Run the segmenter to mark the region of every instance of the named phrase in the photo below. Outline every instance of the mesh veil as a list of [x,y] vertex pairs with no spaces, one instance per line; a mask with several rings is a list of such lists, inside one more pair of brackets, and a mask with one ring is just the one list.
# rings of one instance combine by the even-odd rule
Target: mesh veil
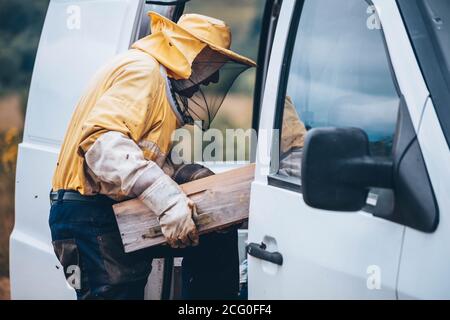
[[201,121],[203,130],[207,130],[217,114],[225,98],[238,76],[248,69],[249,66],[234,61],[223,55],[216,54],[200,54],[198,58],[193,62],[192,68],[193,72],[191,77],[186,80],[171,80],[172,92],[177,103],[179,111],[183,118],[186,124],[192,124]]

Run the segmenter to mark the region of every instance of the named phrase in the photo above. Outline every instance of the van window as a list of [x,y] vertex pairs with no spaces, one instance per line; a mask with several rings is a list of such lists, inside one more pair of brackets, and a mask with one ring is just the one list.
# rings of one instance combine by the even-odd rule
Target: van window
[[333,0],[305,0],[295,38],[292,54],[287,78],[283,80],[285,84],[280,86],[283,97],[280,101],[279,115],[278,119],[282,120],[278,127],[281,131],[278,177],[284,178],[296,184],[300,184],[301,160],[305,137],[310,129],[321,127],[357,127],[363,129],[369,136],[371,152],[375,156],[391,156],[393,141],[400,101],[392,75],[380,23],[374,8],[362,0],[337,1]]

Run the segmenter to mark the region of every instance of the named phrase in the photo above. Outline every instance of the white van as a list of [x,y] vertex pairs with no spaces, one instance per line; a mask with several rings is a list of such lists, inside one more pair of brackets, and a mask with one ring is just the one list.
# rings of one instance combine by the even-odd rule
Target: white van
[[[248,242],[248,281],[249,299],[450,299],[450,283],[447,279],[450,261],[450,3],[446,0],[267,0],[261,33],[254,107],[254,128],[259,129],[256,178],[252,186]],[[73,108],[88,79],[105,60],[127,49],[137,39],[149,32],[144,13],[151,7],[170,16],[179,15],[185,1],[174,7],[152,5],[140,0],[94,0],[86,1],[52,0],[49,7],[38,51],[28,104],[24,139],[19,148],[16,191],[16,223],[11,238],[11,274],[12,298],[57,299],[75,298],[74,291],[68,287],[52,249],[48,224],[48,191],[59,148]],[[280,155],[277,131],[283,140],[283,113],[288,97],[309,131],[304,148]],[[82,29],[68,17],[80,11],[84,13]],[[265,150],[272,161],[262,161]]]

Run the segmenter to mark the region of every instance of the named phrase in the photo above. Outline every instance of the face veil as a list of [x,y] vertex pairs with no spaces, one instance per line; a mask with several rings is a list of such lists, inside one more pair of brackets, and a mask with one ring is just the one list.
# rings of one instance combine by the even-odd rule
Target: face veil
[[218,112],[225,98],[236,79],[245,71],[250,68],[249,66],[232,60],[225,56],[217,53],[207,47],[199,55],[194,61],[192,65],[192,74],[190,78],[186,80],[171,80],[172,92],[178,105],[177,107],[184,120],[185,124],[201,123],[202,130],[208,130],[211,124]]

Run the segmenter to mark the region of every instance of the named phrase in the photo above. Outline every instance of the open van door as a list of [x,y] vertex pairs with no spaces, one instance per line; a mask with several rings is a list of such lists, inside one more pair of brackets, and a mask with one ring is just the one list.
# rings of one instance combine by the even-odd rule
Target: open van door
[[[68,286],[52,248],[48,218],[50,205],[48,196],[52,177],[61,144],[74,107],[88,82],[97,69],[114,56],[129,49],[131,44],[148,33],[147,10],[154,10],[167,16],[180,16],[186,1],[102,0],[79,1],[75,0],[52,0],[49,5],[36,58],[28,102],[23,141],[19,146],[16,178],[15,209],[15,226],[10,239],[10,261],[11,295],[13,299],[75,299],[75,291]],[[169,7],[164,2],[171,2]]]
[[[328,0],[283,1],[276,32],[263,99],[255,183],[252,184],[249,230],[249,299],[396,299],[399,266],[405,226],[388,218],[394,205],[394,195],[389,189],[371,189],[362,211],[353,212],[329,211],[314,209],[306,204],[302,188],[304,140],[307,131],[316,128],[332,127],[341,128],[359,128],[367,139],[372,155],[389,158],[402,139],[406,127],[414,137],[418,129],[418,117],[427,99],[428,92],[425,86],[395,1],[373,1],[374,5],[364,0],[348,0],[344,2]],[[349,144],[342,147],[351,149],[357,146]],[[408,71],[402,69],[407,64]],[[270,162],[265,158],[268,153]]]

